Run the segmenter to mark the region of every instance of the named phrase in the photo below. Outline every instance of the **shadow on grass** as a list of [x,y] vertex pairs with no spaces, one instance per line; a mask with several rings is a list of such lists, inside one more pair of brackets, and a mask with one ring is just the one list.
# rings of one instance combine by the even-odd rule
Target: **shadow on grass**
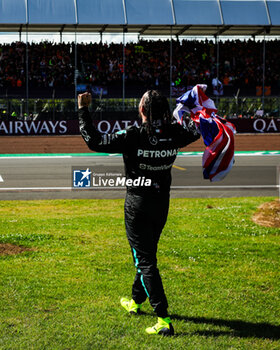
[[216,337],[220,336],[229,335],[244,338],[250,337],[270,339],[273,340],[280,340],[280,326],[276,326],[268,323],[255,323],[247,322],[239,320],[227,320],[211,318],[197,317],[190,317],[173,314],[174,315],[170,315],[171,319],[183,320],[183,321],[196,323],[199,324],[211,324],[215,326],[222,326],[230,328],[228,332],[223,330],[219,331],[220,330],[204,330],[193,332],[199,335]]

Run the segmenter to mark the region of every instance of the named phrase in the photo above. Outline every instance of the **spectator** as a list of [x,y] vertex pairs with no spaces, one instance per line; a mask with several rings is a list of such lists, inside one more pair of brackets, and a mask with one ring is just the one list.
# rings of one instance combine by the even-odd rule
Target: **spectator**
[[[219,59],[219,80],[227,86],[231,86],[237,89],[242,87],[247,91],[256,91],[256,86],[262,86],[263,64],[263,43],[251,40],[245,41],[237,40],[233,41],[228,40],[219,43],[220,52]],[[74,83],[74,70],[75,64],[74,43],[63,43],[57,44],[45,41],[39,44],[31,43],[28,47],[30,87],[71,87]],[[140,87],[152,88],[156,86],[157,88],[168,87],[170,83],[170,59],[169,55],[170,41],[147,41],[141,40],[137,43],[127,43],[125,49],[126,58],[125,75],[128,84]],[[108,86],[121,83],[123,74],[123,49],[122,44],[110,43],[82,43],[77,45],[79,81],[86,84],[91,83]],[[210,85],[217,75],[216,56],[216,48],[214,42],[210,41],[173,41],[173,82],[179,75],[181,80],[180,85],[185,87],[194,85],[198,81]],[[0,45],[0,86],[5,88],[12,87],[25,87],[26,66],[25,43],[21,42]],[[280,40],[271,40],[266,42],[266,85],[271,87],[272,92],[280,87],[280,80],[279,76],[280,66],[279,53]]]

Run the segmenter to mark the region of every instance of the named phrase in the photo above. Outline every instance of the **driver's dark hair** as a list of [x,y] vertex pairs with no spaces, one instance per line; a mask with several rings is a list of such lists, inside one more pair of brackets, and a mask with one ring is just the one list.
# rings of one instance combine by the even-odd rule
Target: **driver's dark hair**
[[148,133],[153,133],[153,123],[161,119],[163,126],[171,123],[172,118],[168,101],[166,97],[156,90],[148,90],[143,96],[142,106],[144,115],[147,117],[147,127]]

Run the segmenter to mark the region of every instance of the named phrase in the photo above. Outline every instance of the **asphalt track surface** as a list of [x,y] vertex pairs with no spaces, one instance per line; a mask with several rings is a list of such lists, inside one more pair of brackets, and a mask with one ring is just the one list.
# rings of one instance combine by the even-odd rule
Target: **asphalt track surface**
[[[107,187],[92,187],[88,189],[73,189],[73,169],[90,169],[95,175],[95,185],[102,174],[108,174],[113,178],[119,174],[124,174],[122,156],[81,156],[77,157],[64,155],[65,156],[6,157],[0,159],[0,200],[58,199],[125,198],[125,188]],[[201,155],[189,156],[178,156],[172,170],[172,183],[171,198],[191,198],[196,197],[200,198],[223,197],[264,196],[279,196],[279,179],[280,155],[258,155],[254,154],[248,155],[243,154],[235,156],[235,163],[231,171],[225,179],[219,182],[212,183],[208,180],[203,179],[201,163]]]

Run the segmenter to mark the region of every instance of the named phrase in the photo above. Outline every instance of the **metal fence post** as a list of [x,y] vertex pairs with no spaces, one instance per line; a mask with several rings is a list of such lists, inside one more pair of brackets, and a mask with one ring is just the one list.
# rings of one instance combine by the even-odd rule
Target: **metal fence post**
[[75,28],[75,45],[74,52],[75,66],[74,77],[75,93],[75,112],[79,111],[78,110],[77,97],[77,77],[78,73],[77,64],[77,28]]
[[28,64],[29,66],[28,53],[28,26],[26,26],[26,115],[29,116],[29,108],[28,104],[29,100],[29,69]]
[[[216,59],[216,71],[217,87],[217,92],[218,94],[219,93],[218,90],[219,73],[219,57],[220,53],[219,48],[219,39],[218,35],[215,35],[216,43],[216,54],[217,58]],[[219,95],[217,94],[216,96],[216,105],[218,106],[219,99]]]
[[172,111],[172,76],[173,71],[172,67],[173,63],[173,55],[172,38],[172,29],[173,29],[171,25],[170,27],[170,96],[169,98],[170,108]]
[[266,66],[265,62],[266,58],[266,43],[265,36],[264,34],[263,45],[263,74],[262,81],[262,104],[263,116],[264,114],[265,97],[265,72]]
[[123,113],[125,110],[125,63],[126,65],[125,59],[126,61],[125,54],[125,32],[127,31],[126,27],[123,27],[123,66],[122,83],[122,107]]

